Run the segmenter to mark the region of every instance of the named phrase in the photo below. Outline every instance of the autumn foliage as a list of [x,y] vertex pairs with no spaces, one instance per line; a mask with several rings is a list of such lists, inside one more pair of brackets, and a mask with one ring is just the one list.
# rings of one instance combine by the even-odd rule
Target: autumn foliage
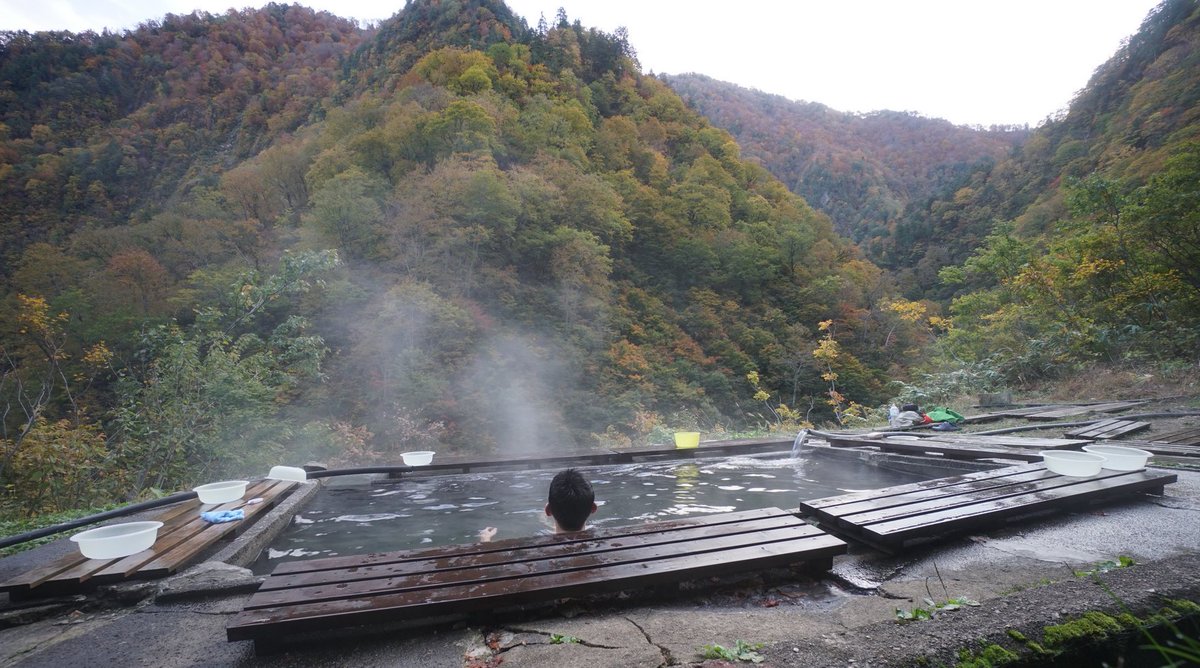
[[[218,477],[260,474],[273,464],[394,462],[408,448],[523,454],[643,443],[679,427],[792,429],[809,422],[852,424],[892,395],[891,385],[936,351],[983,351],[993,335],[966,322],[976,312],[986,326],[1004,324],[1007,294],[1112,295],[1105,309],[1080,311],[1079,322],[1113,329],[1149,294],[1167,318],[1190,309],[1191,257],[1151,242],[1118,257],[1125,221],[1146,230],[1190,206],[1179,194],[1194,160],[1180,152],[1165,174],[1114,204],[1119,220],[1085,202],[1074,221],[1101,215],[1108,228],[1037,260],[1045,246],[989,229],[962,247],[963,285],[924,292],[882,270],[815,209],[657,78],[642,74],[628,35],[587,28],[563,15],[530,28],[498,0],[414,0],[390,20],[369,28],[295,5],[167,17],[122,34],[7,33],[0,37],[0,290],[1,510],[31,513],[170,491]],[[965,175],[953,201],[885,205],[886,236],[899,244],[907,210],[967,211],[1001,175],[995,171]],[[889,189],[913,182],[939,186],[955,179],[915,164],[897,165]],[[58,475],[52,499],[32,481]],[[960,293],[953,322],[943,312],[954,290]],[[88,487],[95,470],[108,486]]]

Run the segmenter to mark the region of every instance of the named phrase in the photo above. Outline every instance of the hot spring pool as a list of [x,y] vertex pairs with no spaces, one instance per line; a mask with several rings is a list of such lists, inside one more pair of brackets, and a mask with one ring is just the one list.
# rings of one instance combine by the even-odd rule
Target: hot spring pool
[[[543,512],[550,480],[559,469],[540,470],[413,476],[393,480],[362,482],[363,478],[330,478],[330,485],[315,497],[253,565],[255,573],[267,573],[283,561],[447,545],[476,541],[481,527],[498,526],[497,540],[534,534],[552,528]],[[599,508],[590,526],[620,525],[670,517],[768,507],[794,508],[803,500],[918,481],[946,475],[936,467],[924,472],[898,471],[858,461],[824,457],[794,458],[785,453],[690,460],[677,460],[579,468],[592,483]]]

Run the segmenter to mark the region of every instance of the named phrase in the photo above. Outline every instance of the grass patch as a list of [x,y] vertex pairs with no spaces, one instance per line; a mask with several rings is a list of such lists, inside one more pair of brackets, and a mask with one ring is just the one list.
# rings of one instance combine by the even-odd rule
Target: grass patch
[[[0,536],[8,537],[79,519],[120,507],[121,504],[111,504],[106,506],[73,510],[41,515],[31,518],[4,519],[0,521]],[[60,532],[0,549],[0,557],[12,555],[61,538],[64,532]]]
[[751,644],[741,640],[736,640],[734,648],[727,648],[718,644],[703,645],[701,655],[703,659],[717,659],[734,662],[762,663],[766,658],[756,651],[762,647],[762,643]]
[[1125,568],[1130,567],[1136,564],[1135,560],[1127,556],[1122,555],[1116,560],[1108,560],[1101,562],[1091,569],[1085,570],[1072,570],[1073,574],[1078,577],[1087,577],[1105,573],[1120,568]]

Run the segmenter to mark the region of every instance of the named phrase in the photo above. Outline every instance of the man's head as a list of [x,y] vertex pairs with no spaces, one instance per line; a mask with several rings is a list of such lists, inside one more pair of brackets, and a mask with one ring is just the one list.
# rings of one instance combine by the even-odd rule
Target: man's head
[[575,469],[568,469],[556,474],[550,485],[546,513],[554,518],[559,529],[563,531],[577,531],[583,528],[589,515],[596,511],[593,489],[588,481]]

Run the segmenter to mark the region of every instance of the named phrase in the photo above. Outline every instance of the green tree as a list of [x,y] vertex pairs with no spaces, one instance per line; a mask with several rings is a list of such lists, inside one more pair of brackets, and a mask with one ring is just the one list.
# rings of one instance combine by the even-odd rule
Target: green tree
[[147,330],[138,353],[146,362],[126,370],[119,384],[120,403],[115,413],[117,455],[122,469],[130,472],[128,496],[133,498],[146,488],[174,489],[219,476],[240,475],[275,462],[288,429],[278,410],[301,383],[318,376],[325,351],[323,338],[306,333],[307,321],[296,315],[286,317],[263,337],[248,329],[268,305],[277,308],[284,297],[305,293],[321,273],[337,265],[337,255],[330,252],[287,255],[274,275],[245,274],[225,307],[203,308],[193,327],[186,329],[174,323]]

